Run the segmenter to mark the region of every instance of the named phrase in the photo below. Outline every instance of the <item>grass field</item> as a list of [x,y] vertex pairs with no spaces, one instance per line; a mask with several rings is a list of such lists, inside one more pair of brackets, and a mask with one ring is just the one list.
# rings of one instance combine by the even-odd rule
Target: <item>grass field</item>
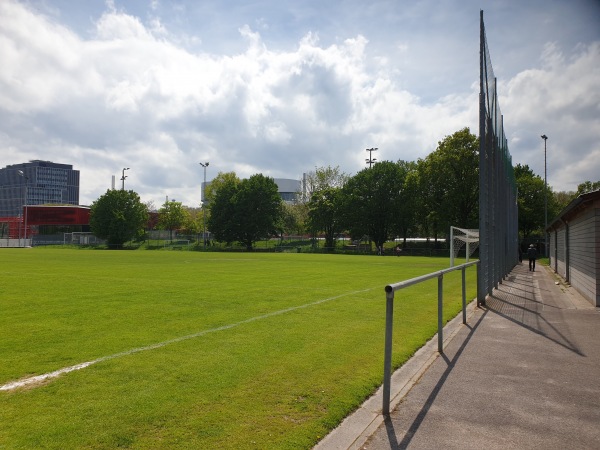
[[[309,449],[365,400],[382,383],[385,316],[384,285],[448,267],[448,258],[390,257],[302,254],[271,254],[141,251],[108,251],[44,248],[0,250],[2,281],[0,288],[0,386],[90,361],[90,366],[17,389],[0,390],[0,448],[14,449],[47,448],[216,448]],[[400,366],[437,331],[437,279],[397,292],[395,309],[394,366]],[[460,271],[444,276],[446,321],[460,312]],[[467,270],[468,298],[475,298],[475,267]]]

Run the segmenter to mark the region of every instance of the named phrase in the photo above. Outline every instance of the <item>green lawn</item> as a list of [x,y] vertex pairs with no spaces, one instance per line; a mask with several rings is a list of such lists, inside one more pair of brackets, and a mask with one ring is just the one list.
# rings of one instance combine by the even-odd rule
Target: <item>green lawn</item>
[[[92,365],[31,386],[0,392],[0,448],[240,448],[309,449],[365,400],[382,383],[385,316],[384,285],[448,267],[448,258],[390,257],[281,253],[271,254],[143,251],[110,251],[44,248],[0,250],[0,262],[3,273],[0,289],[0,385],[91,361]],[[400,366],[437,331],[437,280],[432,280],[396,293],[394,365]],[[460,271],[445,276],[445,317],[447,321],[460,311]],[[475,267],[467,269],[468,298],[475,298]]]

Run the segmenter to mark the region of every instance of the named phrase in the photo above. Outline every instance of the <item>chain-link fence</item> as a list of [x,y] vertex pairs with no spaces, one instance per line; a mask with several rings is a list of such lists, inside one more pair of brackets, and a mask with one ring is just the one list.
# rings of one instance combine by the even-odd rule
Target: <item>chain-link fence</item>
[[478,283],[478,304],[485,303],[485,299],[518,261],[518,224],[517,191],[511,156],[508,147],[504,129],[503,119],[498,102],[497,87],[487,43],[483,18],[483,11],[480,11],[480,117],[479,130],[480,148],[479,175],[480,179],[479,202],[479,226],[480,236],[479,255],[480,259]]

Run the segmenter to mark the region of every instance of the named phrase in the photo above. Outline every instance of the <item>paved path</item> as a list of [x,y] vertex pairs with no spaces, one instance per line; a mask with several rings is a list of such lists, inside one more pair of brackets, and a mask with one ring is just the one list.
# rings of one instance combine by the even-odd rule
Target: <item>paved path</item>
[[466,326],[456,319],[445,327],[444,354],[438,354],[435,338],[394,375],[392,382],[392,413],[388,419],[381,416],[381,390],[318,445],[316,449],[493,449],[600,449],[600,309],[594,307],[572,288],[559,283],[548,268],[539,266],[536,272],[529,272],[526,264],[518,264],[488,300],[485,309],[469,305],[469,318]]

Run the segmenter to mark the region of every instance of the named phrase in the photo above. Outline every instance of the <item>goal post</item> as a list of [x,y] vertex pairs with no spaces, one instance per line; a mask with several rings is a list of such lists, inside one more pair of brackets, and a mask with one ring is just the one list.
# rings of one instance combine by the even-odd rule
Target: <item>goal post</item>
[[97,237],[91,232],[73,232],[69,233],[65,232],[63,235],[63,245],[96,245],[104,243],[105,241]]
[[466,262],[469,262],[469,258],[479,246],[479,229],[467,229],[450,226],[450,267],[454,267],[454,260],[458,255],[463,246],[465,247]]

